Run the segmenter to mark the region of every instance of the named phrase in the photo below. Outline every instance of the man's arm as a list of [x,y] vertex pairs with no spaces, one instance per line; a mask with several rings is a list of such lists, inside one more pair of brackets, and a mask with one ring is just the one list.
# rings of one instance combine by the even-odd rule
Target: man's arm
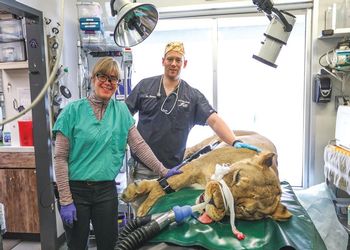
[[236,148],[244,148],[256,151],[257,152],[261,152],[261,149],[253,145],[248,144],[241,141],[242,140],[237,140],[237,139],[233,132],[224,121],[224,120],[220,118],[217,114],[218,113],[213,113],[208,117],[207,122],[208,124],[215,132],[220,138],[222,140],[228,144],[231,145]]
[[220,116],[216,113],[212,113],[209,117],[208,116],[207,123],[212,129],[219,137],[219,138],[225,142],[231,146],[236,139],[236,137],[234,134],[232,130]]

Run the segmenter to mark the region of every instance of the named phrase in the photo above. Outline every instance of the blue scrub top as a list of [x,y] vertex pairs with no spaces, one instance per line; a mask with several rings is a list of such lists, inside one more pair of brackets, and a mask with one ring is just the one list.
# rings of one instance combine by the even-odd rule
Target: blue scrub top
[[[142,136],[159,160],[168,168],[178,165],[182,162],[186,146],[188,135],[194,125],[206,125],[207,118],[215,111],[203,94],[198,90],[192,87],[185,81],[181,80],[179,87],[167,98],[162,83],[160,86],[161,76],[156,76],[141,80],[135,87],[127,98],[126,103],[132,115],[139,111],[139,119],[137,127]],[[157,95],[160,88],[160,96]]]

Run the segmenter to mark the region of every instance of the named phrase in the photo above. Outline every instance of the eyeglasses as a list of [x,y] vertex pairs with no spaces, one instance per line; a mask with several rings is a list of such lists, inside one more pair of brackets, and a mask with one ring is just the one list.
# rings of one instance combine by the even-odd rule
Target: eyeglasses
[[114,76],[108,76],[104,74],[100,73],[97,73],[96,75],[97,79],[101,82],[106,82],[108,79],[108,83],[109,82],[115,85],[116,85],[120,83],[120,79],[119,81],[118,77]]

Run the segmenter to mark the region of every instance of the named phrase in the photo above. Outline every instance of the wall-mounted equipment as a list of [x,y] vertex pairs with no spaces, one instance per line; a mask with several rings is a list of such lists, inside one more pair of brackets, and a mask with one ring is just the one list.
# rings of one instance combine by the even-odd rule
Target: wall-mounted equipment
[[104,25],[102,19],[102,9],[100,3],[96,2],[86,2],[80,1],[75,5],[77,5],[78,15],[79,20],[80,36],[81,46],[85,48],[91,50],[98,50],[102,51],[105,49],[106,45],[104,38]]
[[91,31],[97,31],[101,30],[101,22],[100,18],[96,17],[90,17],[92,18],[84,17],[79,19],[80,27],[81,30],[86,31],[86,30]]
[[272,67],[276,68],[277,66],[275,62],[278,56],[283,45],[287,45],[287,41],[295,23],[295,16],[285,11],[280,11],[273,7],[272,1],[268,0],[253,0],[253,3],[258,6],[258,10],[264,12],[270,21],[270,23],[264,35],[265,36],[265,40],[261,42],[262,45],[258,55],[253,55],[253,58],[259,61]]
[[140,43],[144,40],[151,34],[155,27],[158,21],[158,12],[155,6],[151,4],[141,3],[132,3],[127,0],[111,0],[110,3],[112,15],[113,16],[117,15],[117,22],[114,32],[114,39],[116,44],[122,48],[135,46]]
[[350,67],[350,51],[349,49],[345,50],[339,49],[337,50],[335,50],[335,68],[338,70],[348,70]]
[[346,38],[341,41],[337,43],[336,47],[328,51],[319,57],[319,64],[323,67],[329,71],[333,73],[342,72],[348,73],[350,69],[350,40]]
[[332,87],[331,79],[328,76],[317,74],[315,77],[313,84],[313,101],[317,103],[324,103],[329,102],[331,101]]
[[131,77],[132,71],[131,69],[133,60],[131,48],[124,48],[122,52],[122,58],[121,62],[122,64],[121,66],[123,70],[124,75],[123,77],[122,84],[119,85],[117,91],[115,95],[115,98],[119,100],[125,100],[131,91]]

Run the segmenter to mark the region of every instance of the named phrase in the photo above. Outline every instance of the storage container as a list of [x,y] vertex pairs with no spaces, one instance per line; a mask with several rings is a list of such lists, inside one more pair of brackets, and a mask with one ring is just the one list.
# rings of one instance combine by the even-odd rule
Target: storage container
[[11,144],[12,139],[11,138],[11,132],[9,131],[5,131],[7,132],[3,132],[3,145],[8,146],[12,145]]
[[103,44],[105,41],[104,42],[104,37],[101,31],[82,31],[80,32],[82,44],[83,46],[94,45],[98,44],[99,45]]
[[10,42],[0,43],[0,62],[8,62],[21,61],[25,61],[26,59],[26,55],[25,44],[24,40],[20,40],[22,41]]
[[83,18],[85,17],[89,18],[93,17],[97,17],[101,18],[102,12],[102,10],[100,4],[97,2],[77,2],[78,16],[79,18]]
[[16,19],[10,19],[8,20],[0,20],[0,42],[7,42],[21,40],[25,37],[23,37],[22,20]]
[[18,121],[19,134],[20,140],[20,145],[23,146],[33,146],[33,135],[32,128],[33,130],[32,121],[30,120],[26,121]]

